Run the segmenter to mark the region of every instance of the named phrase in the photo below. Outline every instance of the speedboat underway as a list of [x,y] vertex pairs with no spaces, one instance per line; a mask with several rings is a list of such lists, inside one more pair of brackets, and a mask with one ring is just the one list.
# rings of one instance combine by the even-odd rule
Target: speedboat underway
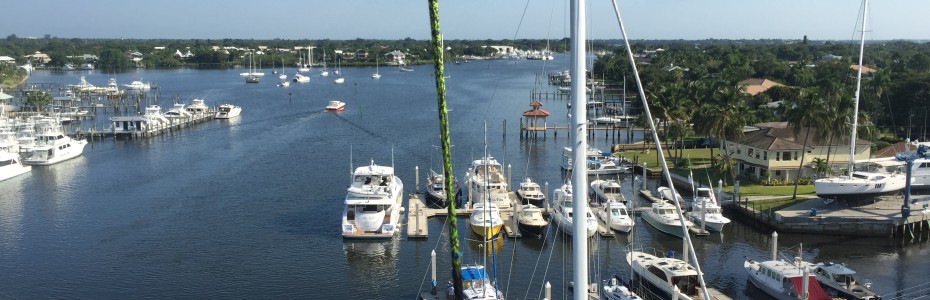
[[[799,299],[804,284],[803,267],[807,267],[808,263],[801,262],[800,258],[796,258],[794,263],[783,261],[772,260],[768,261],[754,261],[748,258],[744,263],[744,267],[749,275],[750,282],[755,286],[774,298],[781,300],[790,300]],[[820,285],[812,273],[807,279],[809,295],[807,299],[814,300],[830,300],[834,298],[829,297]]]
[[598,217],[607,224],[610,229],[621,232],[628,233],[631,231],[634,224],[634,221],[627,209],[626,205],[620,202],[605,202],[597,211]]
[[399,232],[398,227],[402,202],[403,186],[402,181],[394,175],[394,167],[378,166],[372,161],[369,166],[360,167],[355,169],[352,182],[345,198],[345,207],[342,217],[342,234],[344,238],[390,238]]
[[[426,194],[427,204],[433,207],[443,208],[448,206],[447,195],[445,185],[445,177],[443,174],[430,170],[430,175],[427,180],[427,192]],[[458,184],[457,178],[453,178],[453,194],[455,198],[453,200],[456,204],[461,195],[461,190]]]
[[595,180],[591,182],[591,192],[595,197],[597,201],[602,203],[611,202],[626,203],[625,197],[622,195],[621,186],[617,180]]
[[478,202],[473,204],[473,210],[468,221],[473,232],[479,236],[489,239],[497,235],[503,226],[503,221],[500,215],[499,208],[494,203],[486,202]]
[[59,124],[53,119],[42,120],[37,124],[38,132],[36,136],[36,144],[30,153],[28,153],[24,163],[32,165],[49,165],[53,164],[80,156],[87,143],[87,140],[74,140],[64,134]]
[[855,271],[842,264],[826,263],[818,263],[815,267],[812,273],[828,294],[835,297],[840,297],[846,299],[863,299],[880,300],[881,297],[869,289],[870,283],[863,284],[854,279]]
[[343,111],[345,107],[346,104],[344,102],[336,100],[331,100],[326,107],[327,112],[328,111]]
[[544,235],[549,224],[542,215],[542,209],[532,204],[528,204],[521,206],[517,215],[519,230],[524,233],[536,237],[540,237]]
[[[659,299],[671,299],[675,288],[677,287],[679,291],[679,300],[701,299],[701,288],[697,270],[691,265],[682,260],[671,257],[660,257],[640,251],[632,251],[626,255],[627,262],[632,268],[634,274],[648,282],[652,290],[656,291],[660,297]],[[712,288],[707,288],[711,298],[720,300],[729,298]]]
[[19,157],[18,153],[13,153],[5,151],[0,151],[0,181],[1,181],[26,173],[30,171],[32,167],[28,165],[23,165]]
[[545,203],[546,198],[545,194],[541,191],[539,184],[535,183],[528,177],[523,180],[520,184],[520,188],[516,192],[518,198],[520,198],[523,203],[527,204],[531,204],[537,206],[541,206]]
[[472,202],[480,202],[486,199],[500,208],[508,208],[512,206],[508,193],[509,193],[508,180],[504,175],[500,165],[494,158],[489,156],[485,159],[474,160],[466,173],[465,180],[470,194],[468,199]]
[[219,106],[215,116],[216,119],[228,119],[240,116],[241,111],[241,107],[235,105],[229,104],[223,104]]
[[695,224],[702,224],[706,229],[714,231],[722,231],[722,228],[727,224],[731,222],[731,220],[723,216],[721,207],[717,203],[713,191],[709,188],[697,188],[691,206],[691,210],[685,214]]
[[642,212],[641,216],[644,221],[660,231],[680,237],[683,237],[689,227],[693,226],[693,223],[687,220],[680,220],[676,211],[675,206],[667,202],[663,202],[661,203],[653,203],[651,209]]
[[[569,235],[573,234],[574,219],[573,212],[572,187],[570,183],[566,183],[558,189],[554,190],[555,197],[554,202],[554,211],[552,215],[553,220],[557,223],[560,230]],[[597,221],[591,211],[589,209],[583,218],[583,223],[586,228],[587,237],[592,237],[597,231]]]

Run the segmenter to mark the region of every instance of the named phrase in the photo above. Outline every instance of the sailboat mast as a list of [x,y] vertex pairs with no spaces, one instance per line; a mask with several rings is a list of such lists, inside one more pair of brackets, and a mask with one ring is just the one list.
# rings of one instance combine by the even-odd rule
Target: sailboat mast
[[[431,33],[431,48],[434,60],[434,70],[437,94],[437,100],[443,165],[444,183],[446,194],[446,199],[455,199],[453,187],[454,177],[452,170],[450,133],[448,125],[448,110],[446,100],[446,92],[444,80],[444,73],[442,41],[439,18],[438,0],[428,1]],[[447,221],[449,230],[449,245],[451,253],[453,286],[456,299],[463,299],[463,281],[461,271],[461,256],[459,240],[457,229],[457,217],[448,217]],[[449,216],[456,216],[456,201],[448,201],[447,210]]]
[[576,288],[573,299],[580,300],[588,299],[587,288],[589,282],[587,257],[588,253],[587,226],[587,198],[588,192],[586,158],[587,141],[586,98],[585,83],[586,85],[585,60],[586,55],[585,44],[586,37],[585,28],[586,21],[585,14],[586,0],[576,0],[571,2],[571,65],[570,74],[572,79],[571,84],[571,118],[573,133],[572,153],[573,157],[572,176],[571,182],[573,187],[572,196],[574,215],[572,219],[573,229],[572,248],[573,246],[572,263],[574,267],[573,278]]
[[863,8],[860,38],[860,48],[857,72],[857,79],[854,104],[854,110],[852,118],[853,121],[850,139],[850,151],[848,169],[848,176],[852,176],[854,167],[855,147],[857,139],[858,113],[858,108],[860,97],[861,81],[863,64],[864,44],[866,25],[868,6],[868,0],[863,0]]

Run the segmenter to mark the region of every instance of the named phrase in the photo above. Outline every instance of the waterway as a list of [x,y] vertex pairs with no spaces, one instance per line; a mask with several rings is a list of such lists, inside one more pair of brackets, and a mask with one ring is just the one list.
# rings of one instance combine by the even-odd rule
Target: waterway
[[[36,167],[30,174],[0,182],[0,298],[72,298],[79,299],[148,298],[195,299],[212,298],[411,299],[429,284],[429,253],[438,252],[440,283],[448,279],[449,251],[442,218],[429,220],[430,238],[419,240],[396,239],[372,242],[343,241],[338,228],[351,167],[374,163],[395,166],[409,193],[414,188],[415,165],[423,176],[429,168],[439,170],[438,129],[435,87],[430,66],[418,66],[413,73],[384,67],[380,81],[369,78],[374,68],[342,68],[347,82],[339,85],[313,71],[311,83],[276,87],[277,75],[267,74],[259,84],[246,84],[237,70],[139,70],[110,74],[99,71],[69,72],[35,71],[28,83],[56,82],[74,85],[83,74],[89,82],[102,86],[112,76],[122,84],[137,80],[157,82],[158,104],[167,109],[176,98],[187,104],[193,98],[204,98],[209,105],[232,103],[243,107],[242,117],[228,121],[213,121],[149,139],[98,141],[87,147],[82,157],[48,167]],[[524,141],[518,137],[518,117],[529,108],[532,89],[555,91],[544,83],[544,74],[567,69],[565,56],[552,61],[478,61],[446,66],[455,175],[461,177],[470,161],[484,155],[485,123],[489,154],[513,169],[513,183],[527,176],[554,189],[563,181],[559,167],[562,148],[568,145],[567,132]],[[805,260],[845,262],[873,284],[874,290],[887,297],[900,290],[925,284],[930,276],[930,251],[924,242],[900,247],[894,239],[781,234],[779,242],[783,249],[803,244]],[[493,245],[495,254],[487,259],[509,299],[541,299],[544,282],[552,282],[554,299],[569,298],[571,244],[565,236],[552,234],[543,239],[502,239]],[[693,239],[708,283],[736,299],[767,299],[764,294],[750,284],[742,267],[745,258],[768,259],[771,233],[736,221],[721,233]],[[591,264],[604,279],[613,274],[630,275],[624,256],[628,245],[681,253],[681,240],[659,232],[638,220],[634,234],[592,241]],[[479,245],[461,218],[459,223],[464,263],[484,262]],[[551,115],[549,123],[567,124],[565,99],[540,99]],[[628,175],[621,178],[630,189],[626,197],[646,206],[646,202],[630,192],[641,179]],[[322,109],[333,98],[347,102],[346,110],[337,114]],[[605,150],[610,142],[599,132],[590,143]],[[106,123],[104,118],[97,118],[98,129]]]

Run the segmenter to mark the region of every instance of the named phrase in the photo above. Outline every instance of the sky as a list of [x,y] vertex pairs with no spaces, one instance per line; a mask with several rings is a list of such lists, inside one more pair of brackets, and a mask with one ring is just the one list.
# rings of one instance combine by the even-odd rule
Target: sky
[[[429,39],[428,9],[426,0],[280,0],[270,1],[216,0],[120,0],[63,1],[59,0],[5,0],[0,11],[0,36],[41,37],[48,35],[65,38],[202,39],[242,38],[247,39],[396,39],[411,38],[421,40]],[[789,0],[767,1],[731,0],[617,0],[630,39],[800,39],[806,35],[813,40],[856,40],[857,18],[862,2],[858,0]],[[440,0],[440,21],[445,39],[556,39],[568,36],[568,0]],[[906,39],[930,40],[930,0],[887,0],[870,2],[867,40]],[[588,38],[616,39],[621,37],[611,0],[588,0]]]

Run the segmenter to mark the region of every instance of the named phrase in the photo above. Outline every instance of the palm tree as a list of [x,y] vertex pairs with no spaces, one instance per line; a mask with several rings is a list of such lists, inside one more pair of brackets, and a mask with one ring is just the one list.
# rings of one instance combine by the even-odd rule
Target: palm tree
[[797,176],[795,179],[794,189],[792,199],[796,199],[798,185],[801,178],[801,173],[807,152],[808,142],[812,139],[818,138],[810,136],[810,130],[813,128],[823,128],[829,125],[824,122],[829,118],[823,117],[823,111],[824,103],[818,94],[812,91],[792,100],[786,113],[786,117],[795,137],[798,138],[802,129],[806,128],[806,132],[803,138],[803,146],[801,150],[802,154],[798,169]]
[[739,138],[743,133],[743,127],[751,122],[753,115],[750,109],[744,100],[745,97],[739,87],[724,83],[719,85],[713,94],[714,102],[701,106],[701,125],[699,129],[715,137],[721,144],[724,163],[732,178],[736,178],[735,170],[732,165],[731,153],[727,148],[727,139]]

